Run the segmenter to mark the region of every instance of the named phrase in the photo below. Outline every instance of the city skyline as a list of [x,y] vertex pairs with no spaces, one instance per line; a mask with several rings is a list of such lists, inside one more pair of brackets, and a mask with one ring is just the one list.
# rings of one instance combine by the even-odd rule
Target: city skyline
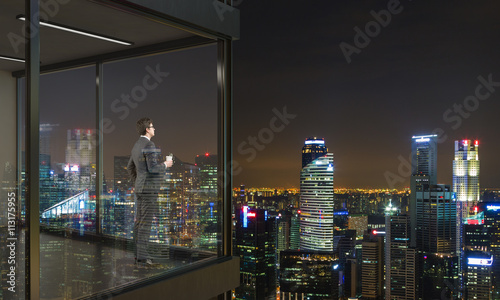
[[[345,189],[355,188],[368,189],[393,189],[402,190],[409,189],[411,185],[410,180],[412,176],[406,175],[406,171],[400,173],[400,169],[396,169],[387,177],[386,186],[378,186],[368,185],[363,186],[347,185],[348,186],[335,185],[336,188]],[[67,158],[62,158],[67,155],[66,146],[61,149],[54,151],[58,158],[55,163],[53,156],[52,158],[50,153],[46,153],[51,157],[52,169],[57,170],[64,164],[75,164],[67,161]],[[240,185],[245,185],[253,187],[274,187],[294,189],[300,187],[300,182],[295,185],[265,184],[259,185],[249,185],[244,182],[238,184],[235,180],[234,184],[234,188],[236,188]],[[86,133],[89,130],[94,131],[94,129],[80,128],[65,129],[58,124],[51,124],[43,123],[40,128],[54,126],[51,130],[56,132],[59,131],[66,133],[67,132],[79,130]],[[191,149],[194,156],[192,157],[187,157],[183,155],[184,160],[181,161],[194,164],[198,155],[217,155],[217,153],[205,152],[200,151],[196,152],[196,149]],[[410,151],[410,156],[407,160],[399,161],[399,167],[407,168],[414,167],[411,163],[411,155],[414,155],[414,151]],[[104,174],[109,180],[113,179],[113,164],[106,164]],[[123,153],[123,155],[113,155],[110,153],[106,154],[112,158],[118,156],[129,155],[127,151],[122,149],[119,153]],[[477,147],[481,141],[478,140],[473,140],[461,139],[458,141],[453,141],[454,147],[457,142],[461,142],[465,140],[475,142]],[[388,183],[395,182],[400,179],[404,179],[405,184],[401,185],[394,185]],[[47,147],[45,144],[50,144],[51,136],[44,135],[44,140],[49,140],[40,147]],[[498,185],[488,186],[481,186],[481,189],[496,188],[500,187],[500,181]],[[57,142],[63,144],[69,141],[65,139],[61,139],[57,137],[54,137]],[[439,184],[452,184],[453,174],[452,177],[449,181],[442,182],[438,181]],[[411,136],[411,141],[422,136]],[[240,174],[239,170],[235,168],[236,177]],[[449,162],[454,165],[455,159],[453,159]],[[454,156],[456,150],[452,152]],[[299,155],[296,160],[300,160]],[[308,140],[310,138],[305,138],[304,140]],[[324,138],[318,138],[323,140],[324,144]],[[441,176],[433,176],[437,178]],[[54,147],[47,146],[53,149]],[[440,151],[437,151],[439,156]]]

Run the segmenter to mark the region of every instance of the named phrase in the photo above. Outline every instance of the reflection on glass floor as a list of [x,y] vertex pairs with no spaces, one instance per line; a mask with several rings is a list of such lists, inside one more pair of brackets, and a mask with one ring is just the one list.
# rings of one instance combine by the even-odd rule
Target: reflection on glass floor
[[46,233],[41,233],[40,237],[41,291],[41,299],[72,299],[101,292],[99,299],[107,299],[109,295],[104,290],[111,288],[125,286],[133,282],[166,272],[173,269],[196,261],[215,256],[213,252],[199,253],[194,253],[185,248],[177,247],[165,247],[157,249],[152,249],[157,265],[152,268],[134,264],[134,251],[120,242],[113,245],[106,245],[101,242],[84,241]]

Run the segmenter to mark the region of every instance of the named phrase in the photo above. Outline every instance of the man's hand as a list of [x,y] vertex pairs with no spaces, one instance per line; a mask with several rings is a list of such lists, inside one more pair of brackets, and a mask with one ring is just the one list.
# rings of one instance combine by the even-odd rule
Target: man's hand
[[169,168],[173,165],[173,161],[172,160],[168,160],[164,162],[164,163],[166,167],[167,168]]

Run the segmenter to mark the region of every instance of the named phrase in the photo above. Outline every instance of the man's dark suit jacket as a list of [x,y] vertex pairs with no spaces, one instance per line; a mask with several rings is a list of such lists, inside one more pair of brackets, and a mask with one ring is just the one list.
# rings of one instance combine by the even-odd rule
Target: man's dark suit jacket
[[127,166],[127,170],[130,176],[135,183],[135,193],[158,193],[159,190],[166,171],[166,168],[162,161],[161,152],[160,150],[156,148],[154,143],[145,137],[140,137],[138,141],[135,144],[131,152],[131,156]]

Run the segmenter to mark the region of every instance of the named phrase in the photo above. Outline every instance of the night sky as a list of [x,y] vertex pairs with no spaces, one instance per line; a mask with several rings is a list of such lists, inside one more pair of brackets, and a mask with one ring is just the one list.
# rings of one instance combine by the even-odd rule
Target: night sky
[[[235,157],[244,170],[234,178],[235,184],[244,183],[249,186],[298,186],[301,163],[301,148],[306,137],[313,136],[324,137],[329,151],[334,153],[335,167],[335,187],[390,187],[384,175],[388,171],[399,175],[400,156],[408,159],[412,135],[429,133],[438,128],[442,129],[444,141],[438,145],[438,182],[451,184],[454,139],[480,139],[481,187],[500,187],[500,162],[498,155],[500,148],[498,114],[500,107],[500,87],[485,100],[479,101],[479,106],[458,124],[453,104],[463,104],[466,97],[473,96],[479,83],[478,76],[486,78],[491,74],[493,81],[500,82],[500,49],[498,13],[500,5],[497,1],[290,1],[243,1],[239,7],[241,11],[241,40],[234,43]],[[237,148],[239,144],[258,134],[261,129],[269,127],[273,108],[280,110],[286,106],[288,113],[297,115],[250,163],[245,160],[251,156],[238,154]],[[388,10],[388,4],[394,10],[390,22],[371,38],[368,44],[361,44],[360,53],[353,53],[348,64],[339,44],[345,42],[355,47],[356,26],[364,32],[366,24],[375,20],[370,11]],[[409,186],[409,177],[402,176],[405,180],[395,187]],[[448,109],[447,120],[443,116]],[[475,104],[473,99],[468,107]]]
[[[500,5],[497,1],[395,1],[282,1],[242,0],[237,7],[241,10],[241,39],[234,43],[234,158],[240,167],[234,177],[235,185],[278,187],[298,187],[301,162],[301,151],[305,138],[315,136],[324,138],[329,151],[334,153],[335,167],[335,187],[362,187],[385,188],[391,187],[385,176],[389,172],[398,177],[393,186],[399,188],[409,186],[409,179],[403,167],[399,173],[400,158],[409,159],[412,135],[427,134],[440,127],[442,141],[438,146],[438,178],[440,183],[451,184],[454,139],[480,139],[481,187],[500,187],[500,160],[496,157],[500,150],[498,115],[500,108],[500,49],[498,13]],[[105,67],[105,92],[104,115],[117,127],[105,137],[104,156],[106,177],[111,177],[113,155],[128,155],[138,136],[135,132],[135,121],[146,114],[153,118],[156,131],[155,143],[165,152],[172,152],[182,160],[192,162],[196,154],[216,153],[216,47],[210,46],[192,50],[110,64]],[[86,68],[69,72],[46,75],[41,87],[41,121],[61,125],[54,130],[52,142],[53,162],[64,155],[66,129],[80,127],[94,127],[94,102],[94,68]],[[142,102],[125,117],[111,108],[111,103],[140,84],[147,73],[146,67],[155,68],[156,64],[169,75]],[[358,38],[355,52],[355,26],[364,33],[366,24],[371,24],[369,41]],[[475,101],[476,89],[482,82],[480,77],[493,82],[489,88],[479,88],[481,100]],[[374,14],[382,10],[393,11],[380,14],[385,26],[376,26]],[[284,125],[275,117],[276,112],[283,113],[285,107],[289,117]],[[348,63],[340,46],[343,41],[352,52]],[[461,116],[454,110],[456,106],[466,104]],[[252,137],[257,137],[258,146],[250,146]]]

